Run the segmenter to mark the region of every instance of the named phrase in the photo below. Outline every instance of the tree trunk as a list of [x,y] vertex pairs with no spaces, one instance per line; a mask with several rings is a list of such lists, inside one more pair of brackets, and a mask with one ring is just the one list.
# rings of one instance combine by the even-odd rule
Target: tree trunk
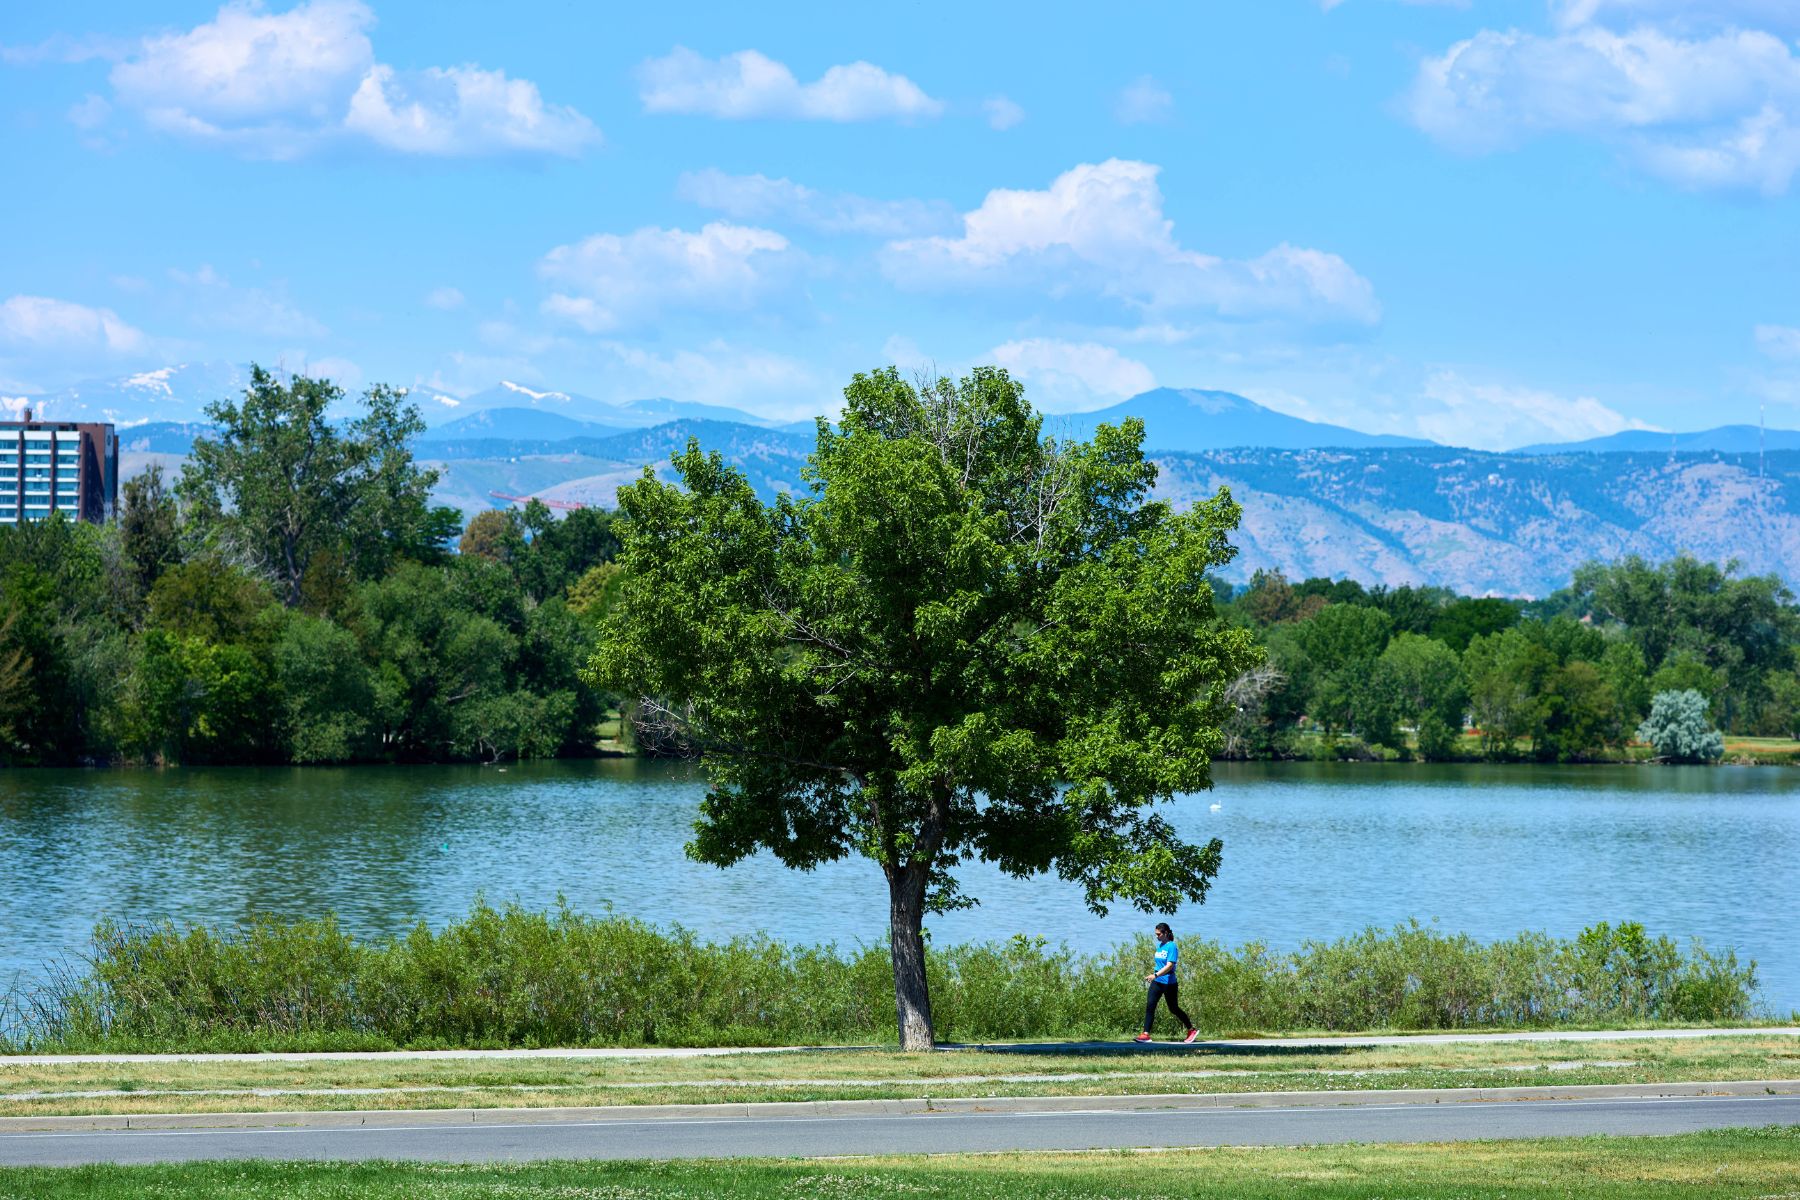
[[925,949],[922,927],[927,871],[916,862],[908,867],[890,869],[890,940],[896,999],[900,1047],[902,1051],[930,1051],[935,1044],[925,962]]

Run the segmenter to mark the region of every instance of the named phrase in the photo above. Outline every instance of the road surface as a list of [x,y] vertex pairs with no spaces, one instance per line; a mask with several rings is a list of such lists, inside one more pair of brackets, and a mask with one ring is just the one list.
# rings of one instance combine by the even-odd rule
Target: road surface
[[1731,1127],[1800,1124],[1800,1094],[1703,1098],[1609,1099],[1132,1111],[997,1112],[817,1117],[800,1116],[475,1123],[451,1126],[361,1126],[334,1128],[27,1132],[0,1134],[0,1166],[157,1163],[225,1159],[337,1160],[388,1159],[470,1163],[554,1159],[678,1159],[1062,1150],[1145,1147],[1442,1141],[1597,1134],[1658,1135]]

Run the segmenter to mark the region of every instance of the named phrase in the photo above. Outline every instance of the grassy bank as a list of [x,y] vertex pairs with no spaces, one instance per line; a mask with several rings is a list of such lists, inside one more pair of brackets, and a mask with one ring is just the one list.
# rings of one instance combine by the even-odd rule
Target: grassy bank
[[1800,1078],[1800,1036],[1754,1035],[1685,1040],[1308,1047],[1278,1045],[1242,1047],[1108,1045],[1076,1048],[1043,1043],[923,1054],[830,1050],[681,1059],[313,1060],[306,1061],[227,1060],[54,1064],[0,1062],[0,1117],[146,1113],[564,1107],[853,1099],[1224,1093],[1684,1082]]
[[825,1163],[738,1161],[711,1163],[557,1163],[463,1166],[233,1162],[178,1166],[0,1170],[0,1194],[51,1200],[120,1200],[153,1194],[165,1200],[427,1197],[448,1200],[594,1197],[621,1200],[720,1198],[953,1197],[963,1200],[1078,1200],[1123,1197],[1211,1198],[1338,1197],[1661,1197],[1794,1196],[1800,1173],[1800,1129],[1776,1128],[1649,1138],[1576,1138],[1417,1145],[1185,1150],[1144,1153],[965,1155],[924,1158],[875,1158]]
[[[462,921],[373,944],[352,939],[330,919],[291,923],[263,920],[230,930],[100,927],[89,959],[7,1002],[2,1031],[13,1050],[136,1051],[591,1045],[760,1045],[886,1042],[895,1038],[890,964],[884,947],[795,947],[759,937],[715,944],[632,920],[481,906]],[[1209,1033],[1530,1027],[1741,1022],[1754,1016],[1755,974],[1734,955],[1648,936],[1637,925],[1595,926],[1571,941],[1530,933],[1490,944],[1412,924],[1278,953],[1254,943],[1234,949],[1195,940],[1183,944],[1183,1000]],[[928,964],[939,1036],[947,1041],[1114,1036],[1136,1028],[1149,947],[1143,939],[1091,957],[1017,937],[1010,942],[932,948]]]

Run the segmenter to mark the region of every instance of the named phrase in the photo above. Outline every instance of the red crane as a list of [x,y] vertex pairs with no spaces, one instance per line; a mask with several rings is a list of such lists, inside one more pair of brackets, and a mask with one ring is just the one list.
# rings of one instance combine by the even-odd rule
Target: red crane
[[496,498],[523,504],[535,499],[549,508],[567,511],[583,510],[587,505],[581,503],[546,500],[536,497],[510,495],[496,491],[491,491],[490,496]]

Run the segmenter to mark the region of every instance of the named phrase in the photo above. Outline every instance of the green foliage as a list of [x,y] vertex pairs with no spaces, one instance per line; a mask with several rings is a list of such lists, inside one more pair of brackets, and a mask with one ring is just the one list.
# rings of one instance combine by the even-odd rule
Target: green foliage
[[[463,920],[372,943],[352,939],[330,918],[290,923],[260,916],[232,929],[99,926],[91,953],[69,971],[55,974],[0,1022],[0,1049],[45,1052],[604,1045],[764,1045],[891,1041],[897,1036],[886,946],[792,946],[760,936],[708,943],[681,929],[660,930],[635,920],[480,905]],[[1756,968],[1696,944],[1686,952],[1632,923],[1595,926],[1569,942],[1533,932],[1486,944],[1414,923],[1277,952],[1255,942],[1233,949],[1197,939],[1182,940],[1182,999],[1208,1032],[1585,1026],[1642,1022],[1740,1022],[1754,1015]],[[1009,941],[928,949],[927,966],[944,1035],[967,1040],[1123,1035],[1142,1013],[1142,976],[1152,948],[1144,937],[1090,957],[1019,935]]]
[[214,406],[221,436],[198,446],[176,503],[155,469],[129,481],[119,523],[103,528],[60,518],[0,528],[0,765],[128,760],[166,763],[334,762],[373,759],[450,759],[585,753],[593,748],[606,697],[579,678],[596,636],[594,623],[571,610],[564,593],[615,550],[610,514],[585,510],[557,522],[543,505],[495,518],[518,532],[517,551],[501,563],[474,553],[456,560],[441,550],[457,523],[425,502],[433,476],[413,464],[406,442],[420,428],[416,412],[391,388],[370,389],[362,416],[344,423],[333,414],[343,395],[326,382],[297,376],[284,384],[259,369],[240,403]]
[[[1381,610],[1352,604],[1332,604],[1295,626],[1294,634],[1298,647],[1315,669],[1308,701],[1308,713],[1330,733],[1342,730],[1362,730],[1382,721],[1385,710],[1372,685],[1375,663],[1385,649],[1393,623]],[[1374,740],[1384,740],[1385,727],[1370,729]]]
[[414,465],[409,443],[424,427],[416,406],[404,403],[404,393],[378,384],[363,395],[363,414],[341,426],[332,419],[344,392],[327,380],[294,375],[286,384],[254,364],[251,381],[240,402],[219,401],[206,409],[220,436],[196,440],[178,487],[200,540],[210,548],[244,558],[273,579],[285,604],[297,608],[305,598],[307,575],[318,555],[334,552],[361,577],[377,576],[398,558],[432,558],[440,530],[426,502],[437,473]]
[[139,590],[147,593],[165,570],[182,559],[179,511],[174,497],[165,487],[161,465],[152,463],[142,474],[124,481],[119,516],[119,529],[123,551],[134,572]]
[[[1236,714],[1231,753],[1257,755],[1293,754],[1297,745],[1329,758],[1362,756],[1369,745],[1431,758],[1456,756],[1465,714],[1480,736],[1480,752],[1487,757],[1569,761],[1621,754],[1650,709],[1652,692],[1695,690],[1704,696],[1722,726],[1738,732],[1787,737],[1800,723],[1800,678],[1795,672],[1800,610],[1791,592],[1775,577],[1739,578],[1731,564],[1719,567],[1682,557],[1657,566],[1630,557],[1614,565],[1591,564],[1578,571],[1571,586],[1539,602],[1456,597],[1438,588],[1363,588],[1352,581],[1313,579],[1292,584],[1278,573],[1260,572],[1230,601],[1231,618],[1257,633],[1282,681],[1258,694],[1256,712]],[[1402,686],[1397,663],[1369,662],[1366,646],[1383,619],[1393,635],[1421,635],[1462,657],[1459,681],[1440,671],[1428,686]],[[1299,744],[1294,731],[1310,724],[1325,736]]]
[[274,648],[275,690],[283,710],[287,758],[296,763],[343,762],[371,756],[371,715],[374,705],[374,680],[353,633],[326,619],[295,613],[287,618]]
[[1697,690],[1657,692],[1653,698],[1650,714],[1637,731],[1638,740],[1652,744],[1659,758],[1670,762],[1685,763],[1712,761],[1722,757],[1724,750],[1722,735],[1711,726],[1706,698]]
[[1416,720],[1420,756],[1432,761],[1449,757],[1468,702],[1457,655],[1442,643],[1430,637],[1413,633],[1400,633],[1387,646],[1374,665],[1369,684],[1376,710],[1372,733],[1376,741],[1401,748],[1403,743],[1396,735],[1401,721]]
[[959,903],[950,869],[974,857],[1019,876],[1051,871],[1080,886],[1095,910],[1119,901],[1162,910],[1203,897],[1219,862],[1219,845],[1189,846],[1147,808],[1159,798],[1208,786],[1208,762],[1221,746],[1225,687],[1254,660],[1249,636],[1218,619],[1206,574],[1228,560],[1238,512],[1225,493],[1180,515],[1147,497],[1155,469],[1141,454],[1142,422],[1102,427],[1090,444],[1042,438],[1041,421],[1007,373],[987,368],[915,389],[891,369],[853,379],[837,430],[823,423],[807,475],[813,495],[761,504],[743,475],[693,444],[675,459],[680,487],[646,475],[622,491],[624,592],[606,622],[593,675],[629,694],[654,698],[704,751],[712,780],[690,853],[724,866],[764,848],[797,869],[855,854],[875,860],[889,880],[896,982],[910,1046],[930,1041],[930,1012],[918,949],[924,909]]

